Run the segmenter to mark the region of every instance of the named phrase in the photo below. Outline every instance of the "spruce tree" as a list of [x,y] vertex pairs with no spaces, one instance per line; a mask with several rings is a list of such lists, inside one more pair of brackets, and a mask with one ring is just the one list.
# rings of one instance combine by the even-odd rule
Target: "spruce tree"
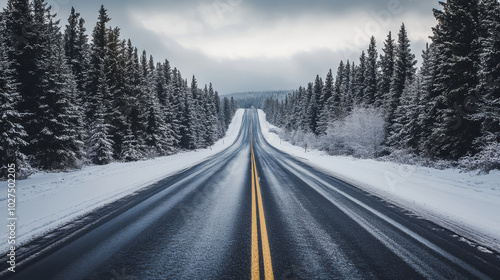
[[309,107],[310,121],[310,127],[311,131],[317,135],[319,134],[318,127],[319,119],[320,115],[320,111],[322,99],[321,100],[324,85],[322,80],[318,74],[314,82],[313,91],[311,96],[310,109]]
[[298,90],[298,95],[300,98],[298,102],[297,109],[297,116],[299,116],[298,127],[299,130],[304,132],[306,131],[310,131],[309,124],[309,116],[307,115],[307,111],[309,107],[310,97],[310,96],[305,88],[301,86]]
[[141,159],[144,157],[138,144],[137,138],[136,137],[132,132],[132,131],[129,127],[125,133],[125,137],[123,143],[123,148],[120,157],[122,160],[127,162],[136,161]]
[[480,124],[467,118],[467,114],[475,110],[467,110],[477,106],[471,98],[476,92],[479,83],[478,70],[479,60],[478,53],[479,47],[478,32],[478,5],[477,1],[451,0],[446,3],[441,3],[443,10],[434,10],[435,16],[438,21],[438,25],[434,30],[433,41],[436,45],[440,62],[437,66],[434,83],[437,108],[431,133],[427,141],[426,148],[430,154],[440,158],[455,160],[469,153],[474,141],[479,135]]
[[178,148],[179,144],[180,137],[178,133],[179,121],[175,117],[175,103],[173,99],[172,73],[168,60],[166,60],[164,64],[162,69],[157,71],[163,70],[163,74],[165,83],[165,97],[166,99],[163,104],[160,102],[164,116],[164,120],[166,128],[167,145],[167,154],[172,154]]
[[[70,16],[69,16],[64,35],[64,46],[67,63],[70,66],[77,85],[77,89],[79,93],[79,99],[83,99],[83,95],[86,90],[87,83],[88,59],[89,46],[88,45],[88,37],[86,34],[86,30],[84,26],[85,20],[81,18],[79,13],[76,13],[75,9],[72,7]],[[83,103],[83,100],[79,101]]]
[[367,54],[366,63],[366,68],[364,72],[364,93],[362,103],[368,105],[372,105],[376,103],[380,106],[380,97],[378,94],[378,75],[379,77],[377,59],[378,55],[376,47],[376,40],[372,35],[370,43]]
[[196,143],[195,145],[198,149],[206,146],[204,139],[204,129],[203,124],[205,123],[206,119],[205,111],[202,108],[203,99],[203,95],[202,91],[198,88],[198,84],[195,76],[193,74],[191,82],[191,93],[193,100],[192,106],[193,106],[192,112],[193,124],[192,128],[194,140]]
[[106,76],[104,70],[104,63],[101,63],[100,70],[100,78],[98,82],[98,89],[95,96],[96,104],[96,110],[93,121],[91,125],[90,136],[88,142],[88,157],[92,163],[99,165],[104,165],[110,163],[113,159],[113,142],[110,133],[109,134],[110,126],[106,121],[108,118],[109,113],[106,109],[106,99],[105,97],[109,95],[109,91],[106,80]]
[[127,119],[128,103],[130,99],[125,88],[126,83],[124,74],[126,65],[126,60],[123,54],[125,47],[120,39],[120,28],[109,28],[107,32],[105,60],[104,60],[107,84],[109,91],[109,99],[107,103],[111,106],[109,109],[110,113],[109,118],[106,122],[110,124],[110,132],[114,145],[114,157],[118,159],[123,147],[122,146],[126,131],[128,126]]
[[409,79],[401,97],[401,101],[394,114],[394,121],[390,131],[391,133],[388,138],[387,143],[390,146],[397,149],[404,149],[415,153],[418,146],[419,125],[418,127],[419,105],[422,93],[421,82],[421,77],[416,77],[411,83]]
[[[34,123],[35,117],[33,110],[37,108],[36,81],[40,80],[39,72],[33,62],[40,56],[41,52],[39,33],[35,30],[32,7],[29,0],[9,0],[4,11],[5,29],[5,40],[7,55],[15,70],[13,73],[15,81],[19,83],[17,89],[20,95],[18,106],[19,112],[23,112],[22,117],[22,122],[27,135],[26,139],[28,142],[35,133],[36,127]],[[35,150],[27,144],[21,149],[24,154],[31,156]]]
[[352,70],[351,65],[349,60],[347,60],[347,62],[342,73],[342,82],[340,88],[340,109],[339,113],[338,118],[343,118],[346,114],[350,105],[349,98],[350,100],[351,90],[351,75],[352,77],[351,72]]
[[500,3],[495,0],[483,0],[479,2],[480,14],[480,26],[482,30],[480,34],[481,47],[480,52],[480,79],[477,93],[476,94],[478,109],[468,117],[473,120],[481,122],[481,135],[475,141],[475,146],[479,149],[483,150],[492,145],[500,143]]
[[0,178],[6,179],[7,177],[9,164],[15,164],[18,178],[22,178],[29,175],[30,167],[26,157],[21,150],[28,144],[25,140],[27,135],[24,129],[21,115],[19,111],[19,107],[20,95],[18,91],[18,84],[15,79],[15,69],[11,61],[8,56],[9,47],[7,46],[6,39],[7,39],[3,16],[0,14],[0,117],[0,150]]
[[[395,111],[400,104],[400,100],[405,87],[405,85],[412,83],[415,76],[416,69],[415,67],[416,63],[415,56],[411,51],[410,44],[405,26],[403,23],[398,36],[398,43],[395,52],[394,72],[391,81],[388,103],[387,110],[387,115],[386,117],[389,130],[390,128],[394,122],[394,117]],[[387,135],[391,134],[390,130]]]
[[147,81],[149,90],[147,91],[146,102],[147,123],[145,133],[145,144],[151,152],[151,156],[167,155],[170,148],[171,143],[168,135],[169,131],[162,113],[162,108],[157,93],[154,89],[156,80],[155,81],[156,71],[153,58],[151,55],[148,65]]
[[[92,44],[90,52],[90,61],[88,77],[88,86],[86,100],[88,105],[86,114],[90,124],[94,119],[94,114],[97,110],[97,98],[101,77],[99,76],[101,72],[107,75],[107,69],[101,69],[101,66],[106,65],[106,59],[108,40],[106,24],[111,20],[107,14],[107,10],[102,6],[100,7],[98,21],[92,32]],[[108,110],[110,108],[103,108],[104,110]]]
[[346,113],[351,112],[354,106],[357,87],[357,71],[358,67],[356,66],[354,62],[352,62],[351,66],[349,87],[345,97],[343,103],[345,110]]
[[422,80],[422,93],[420,103],[421,103],[420,112],[418,118],[418,124],[420,133],[418,135],[418,153],[426,157],[432,157],[429,151],[429,147],[437,144],[429,141],[434,125],[436,116],[439,110],[438,105],[438,98],[435,81],[437,78],[437,71],[438,65],[442,63],[437,50],[437,45],[435,42],[428,45],[422,55],[423,61],[422,66],[420,71]]
[[395,47],[395,43],[392,38],[392,34],[390,31],[384,44],[383,53],[380,57],[380,61],[381,77],[379,83],[379,97],[375,105],[377,107],[385,106],[388,102],[391,83],[392,78],[394,74]]
[[37,94],[35,101],[37,105],[31,112],[34,117],[31,121],[31,134],[29,138],[29,145],[35,160],[35,165],[44,170],[56,170],[76,167],[81,159],[83,146],[82,137],[82,121],[79,107],[76,101],[77,97],[76,84],[70,69],[66,63],[62,37],[58,25],[58,21],[54,22],[50,9],[43,0],[35,0],[33,4],[34,10],[34,29],[37,35],[37,39],[40,43],[37,55],[32,63],[36,66],[37,80],[31,82]]
[[172,92],[170,95],[170,102],[173,114],[173,121],[172,126],[173,130],[178,137],[177,141],[179,147],[182,147],[183,143],[181,143],[184,131],[184,107],[185,103],[183,102],[185,93],[183,85],[181,73],[175,67],[172,72]]
[[314,132],[313,127],[314,118],[313,117],[313,113],[314,107],[315,109],[317,105],[316,102],[317,102],[315,96],[314,98],[314,93],[313,89],[314,85],[313,83],[308,83],[305,95],[306,100],[303,114],[305,119],[304,121],[305,123],[304,128],[304,132]]
[[362,103],[364,99],[365,91],[365,84],[366,62],[366,55],[365,51],[362,51],[362,53],[360,57],[360,63],[357,67],[355,72],[356,76],[353,86],[353,104],[357,105]]
[[127,122],[130,127],[131,133],[135,136],[136,144],[136,148],[141,154],[145,153],[146,149],[144,141],[144,132],[146,129],[146,119],[143,102],[145,99],[143,96],[143,81],[141,67],[139,61],[137,48],[133,47],[129,39],[127,43],[127,60],[125,70],[126,68],[126,81],[125,88],[129,99],[127,109]]
[[224,131],[227,130],[228,127],[231,121],[231,107],[229,99],[226,97],[224,97],[223,100],[223,105],[222,107],[224,119]]
[[[332,70],[330,69],[326,76],[325,83],[323,90],[322,98],[321,98],[324,103],[322,109],[319,114],[318,129],[317,127],[318,134],[325,134],[328,127],[328,124],[331,120],[333,116],[334,112],[333,113],[334,107],[334,94],[336,94],[334,84],[334,80]],[[343,70],[343,62],[341,62],[340,66]]]
[[181,125],[181,130],[180,134],[181,138],[181,147],[185,149],[192,150],[197,148],[196,119],[196,113],[195,102],[193,98],[193,91],[188,88],[186,81],[182,81],[180,90],[181,89],[182,94],[181,97],[182,110]]

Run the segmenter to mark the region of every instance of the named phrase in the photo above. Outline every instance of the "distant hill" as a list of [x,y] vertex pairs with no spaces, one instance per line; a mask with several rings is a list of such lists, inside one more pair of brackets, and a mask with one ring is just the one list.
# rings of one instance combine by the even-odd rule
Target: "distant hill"
[[252,106],[259,109],[262,109],[264,102],[267,98],[271,98],[281,100],[285,98],[287,94],[293,92],[293,90],[282,90],[278,91],[273,91],[251,92],[241,92],[228,94],[223,96],[229,98],[233,97],[238,104],[240,108],[251,108]]

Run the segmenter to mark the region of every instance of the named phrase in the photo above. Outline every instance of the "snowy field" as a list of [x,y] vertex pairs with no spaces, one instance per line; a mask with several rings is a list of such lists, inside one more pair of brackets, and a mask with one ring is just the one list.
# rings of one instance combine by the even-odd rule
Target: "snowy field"
[[265,114],[259,109],[259,115],[262,132],[269,143],[275,147],[294,156],[312,166],[374,194],[425,219],[430,220],[457,233],[457,238],[483,251],[488,251],[484,246],[500,251],[500,172],[494,171],[487,175],[478,175],[472,172],[468,173],[455,169],[440,170],[422,167],[403,165],[394,163],[348,157],[330,156],[320,151],[315,150],[305,153],[304,147],[296,147],[285,141],[281,142],[278,135],[268,131],[276,128],[265,120]]
[[[21,245],[34,238],[63,225],[102,206],[112,202],[137,191],[177,172],[190,167],[223,150],[231,145],[236,138],[240,129],[244,110],[238,110],[230,125],[225,138],[218,141],[212,148],[181,153],[149,160],[127,163],[114,163],[103,166],[88,166],[81,169],[62,173],[37,173],[24,180],[16,182],[16,195],[18,224],[16,245]],[[0,207],[3,218],[7,222],[7,182],[0,182]],[[8,228],[4,226],[0,228],[3,240],[7,240]],[[1,242],[0,251],[7,251],[7,242]]]

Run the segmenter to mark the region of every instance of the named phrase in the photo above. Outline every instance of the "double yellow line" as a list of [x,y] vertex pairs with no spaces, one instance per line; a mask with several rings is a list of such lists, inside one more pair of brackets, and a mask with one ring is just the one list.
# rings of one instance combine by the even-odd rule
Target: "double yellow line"
[[253,144],[253,119],[252,117],[251,134],[251,154],[252,184],[252,230],[251,253],[251,279],[253,280],[260,279],[260,269],[259,264],[260,260],[259,249],[257,216],[257,205],[259,212],[259,219],[261,238],[264,269],[265,280],[274,280],[270,250],[263,206],[255,159]]

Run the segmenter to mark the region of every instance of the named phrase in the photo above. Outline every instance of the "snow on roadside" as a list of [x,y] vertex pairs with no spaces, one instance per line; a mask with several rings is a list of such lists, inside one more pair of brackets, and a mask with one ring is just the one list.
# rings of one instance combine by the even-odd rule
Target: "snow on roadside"
[[[81,169],[62,173],[37,173],[24,180],[16,182],[16,206],[18,221],[16,246],[21,245],[36,237],[65,224],[100,207],[126,196],[184,169],[188,168],[229,147],[236,139],[241,126],[244,110],[239,109],[236,113],[228,129],[226,136],[210,148],[142,161],[126,163],[114,163],[103,166],[88,166]],[[0,182],[0,210],[5,221],[7,221],[7,182]],[[0,231],[4,240],[7,240],[8,229],[5,225]],[[0,252],[6,252],[8,247],[7,242],[0,242]]]
[[[356,159],[351,157],[331,156],[316,150],[305,152],[304,147],[294,146],[285,141],[280,141],[279,136],[269,131],[276,128],[266,121],[264,112],[259,109],[259,117],[263,135],[270,144],[282,151],[292,155],[314,167],[359,187],[398,206],[408,210],[421,217],[432,221],[455,232],[464,237],[456,236],[460,241],[469,239],[500,252],[500,172],[496,171],[486,175],[480,175],[470,172],[465,172],[455,169],[438,170],[436,169],[363,159]],[[471,243],[480,250],[486,249]]]

